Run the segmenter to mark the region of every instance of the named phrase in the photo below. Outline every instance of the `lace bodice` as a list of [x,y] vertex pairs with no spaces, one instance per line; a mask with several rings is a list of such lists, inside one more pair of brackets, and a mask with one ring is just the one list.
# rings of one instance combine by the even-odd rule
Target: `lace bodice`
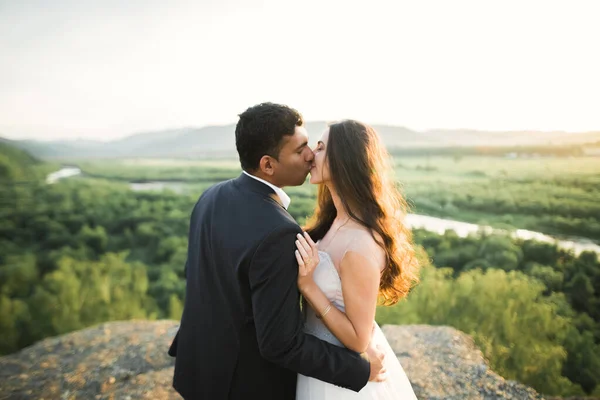
[[[345,306],[342,291],[341,281],[337,270],[330,255],[323,251],[319,251],[319,255],[320,261],[313,274],[313,278],[315,282],[326,296],[336,308],[345,313]],[[329,330],[320,319],[317,318],[314,310],[310,307],[308,307],[305,325],[305,331],[330,343],[343,347],[341,343]]]
[[[340,276],[336,267],[344,257],[346,253],[350,251],[358,253],[371,262],[378,264],[384,264],[385,254],[373,239],[369,231],[362,228],[353,227],[346,229],[341,229],[338,235],[332,234],[329,240],[324,239],[318,241],[320,260],[313,273],[313,278],[315,282],[331,303],[340,311],[345,312],[345,306]],[[314,310],[308,306],[305,324],[305,331],[319,338],[339,346],[343,347],[340,341],[331,333],[322,320],[318,319]],[[323,241],[327,243],[323,248]]]

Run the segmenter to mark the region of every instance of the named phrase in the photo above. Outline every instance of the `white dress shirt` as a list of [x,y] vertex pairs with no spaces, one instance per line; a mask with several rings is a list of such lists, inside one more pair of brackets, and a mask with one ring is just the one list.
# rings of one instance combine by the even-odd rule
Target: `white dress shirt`
[[273,189],[280,199],[285,209],[287,210],[291,201],[290,197],[280,188],[262,179],[257,177],[250,174],[245,171],[242,171],[243,173],[252,178],[265,184],[271,188]]

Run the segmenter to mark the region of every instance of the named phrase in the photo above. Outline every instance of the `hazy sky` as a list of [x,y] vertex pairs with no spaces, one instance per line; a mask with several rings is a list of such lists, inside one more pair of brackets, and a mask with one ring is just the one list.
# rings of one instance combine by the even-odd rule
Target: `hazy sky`
[[282,102],[300,110],[307,120],[353,118],[367,122],[400,125],[415,129],[444,128],[565,130],[600,130],[600,1],[504,0],[327,1],[243,0],[166,1],[0,0],[0,136],[15,138],[83,138],[108,140],[141,131],[236,122],[238,114],[249,106],[264,101]]

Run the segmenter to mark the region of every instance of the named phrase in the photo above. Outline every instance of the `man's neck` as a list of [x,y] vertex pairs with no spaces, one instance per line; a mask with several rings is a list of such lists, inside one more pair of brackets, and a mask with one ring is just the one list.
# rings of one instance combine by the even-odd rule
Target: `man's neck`
[[261,177],[257,175],[254,175],[246,171],[242,171],[253,179],[258,180],[271,187],[271,189],[275,191],[274,195],[278,198],[277,202],[280,203],[286,210],[289,206],[291,201],[289,197],[282,188]]
[[263,172],[259,170],[255,171],[249,171],[245,170],[245,172],[255,177],[263,180],[279,188],[283,188],[281,186],[273,182],[271,177],[267,175],[262,173]]

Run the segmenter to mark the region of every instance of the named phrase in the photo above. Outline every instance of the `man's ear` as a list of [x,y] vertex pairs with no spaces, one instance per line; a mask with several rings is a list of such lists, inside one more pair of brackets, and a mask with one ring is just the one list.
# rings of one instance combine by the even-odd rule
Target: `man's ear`
[[265,155],[260,159],[259,163],[259,167],[262,172],[268,176],[272,176],[274,173],[274,165],[277,161],[269,155]]

